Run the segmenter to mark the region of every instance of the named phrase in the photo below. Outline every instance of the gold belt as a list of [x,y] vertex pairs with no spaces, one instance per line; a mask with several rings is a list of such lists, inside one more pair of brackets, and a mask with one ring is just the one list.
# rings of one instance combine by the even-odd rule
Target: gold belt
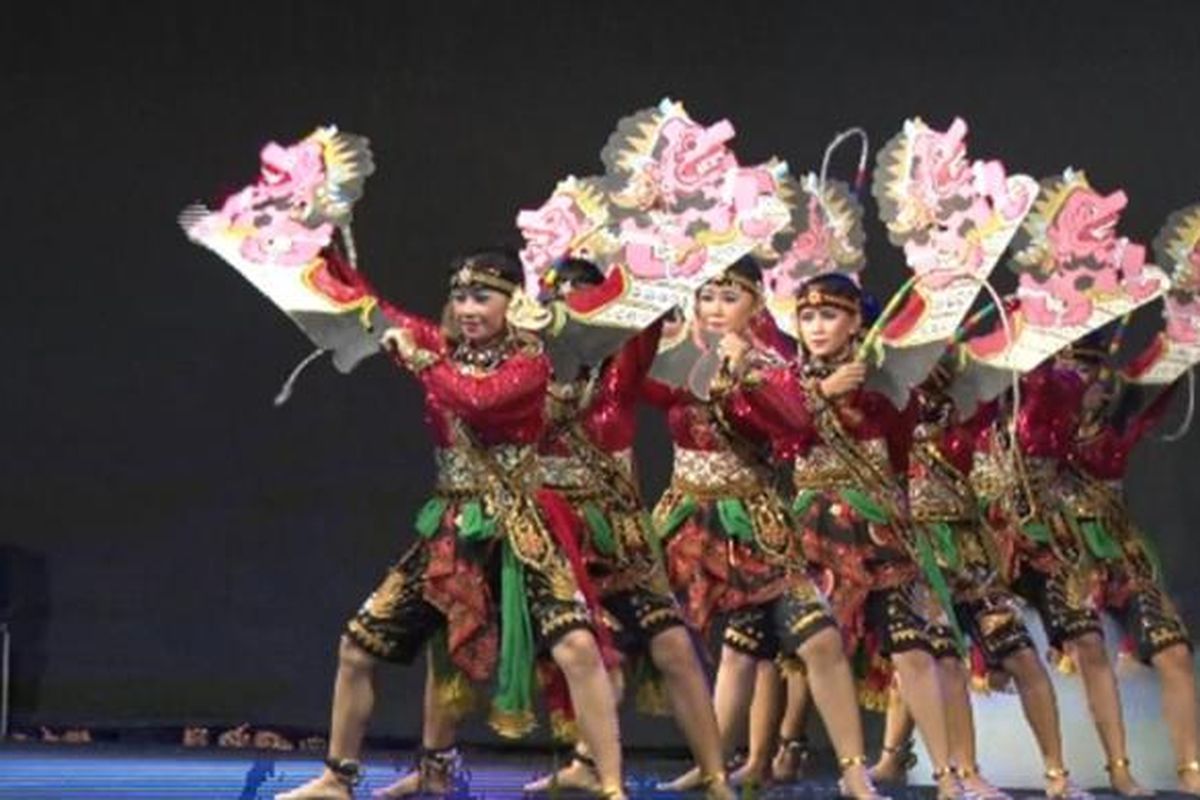
[[[858,481],[843,461],[830,446],[817,443],[805,455],[797,457],[794,464],[793,481],[795,488],[799,491],[811,489],[818,490],[845,488],[857,485]],[[884,474],[891,474],[892,470],[885,441],[881,439],[874,439],[859,443],[860,450],[874,466]]]
[[762,491],[764,487],[762,480],[754,468],[731,450],[706,451],[675,447],[672,487],[680,492],[699,497],[744,496]]
[[[596,472],[582,459],[576,456],[540,455],[538,459],[542,485],[559,490],[564,490],[574,493],[594,490],[598,494],[612,487],[596,485],[600,479]],[[632,450],[628,448],[608,455],[621,464],[626,476],[633,476],[633,457]]]
[[[435,461],[437,473],[436,491],[440,493],[457,494],[482,492],[491,481],[486,467],[466,449],[454,448],[440,448],[435,451]],[[517,484],[531,488],[536,486],[537,471],[529,468],[535,464],[535,447],[527,444],[503,444],[488,448],[488,453],[500,468],[515,477]]]

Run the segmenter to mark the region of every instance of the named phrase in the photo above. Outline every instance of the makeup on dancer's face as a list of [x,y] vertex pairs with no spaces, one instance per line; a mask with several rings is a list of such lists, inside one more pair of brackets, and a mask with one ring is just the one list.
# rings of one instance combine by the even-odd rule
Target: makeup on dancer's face
[[455,288],[450,291],[451,312],[455,322],[463,337],[470,342],[485,342],[495,337],[503,330],[509,297],[504,293],[481,286],[475,285]]
[[753,293],[738,285],[721,283],[708,283],[700,288],[696,297],[696,317],[703,329],[715,333],[740,333],[747,327],[757,305],[757,298]]
[[860,326],[859,315],[831,305],[805,306],[799,310],[797,317],[799,332],[807,350],[812,356],[823,357],[835,356],[843,351]]

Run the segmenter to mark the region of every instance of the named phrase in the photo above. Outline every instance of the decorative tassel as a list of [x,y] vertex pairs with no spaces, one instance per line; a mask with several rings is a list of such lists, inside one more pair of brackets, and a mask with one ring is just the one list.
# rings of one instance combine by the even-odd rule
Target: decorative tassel
[[489,518],[484,514],[481,501],[473,500],[463,505],[456,520],[459,537],[467,541],[479,541],[489,539],[495,534],[496,524],[495,520]]
[[449,502],[444,498],[435,497],[426,502],[416,516],[414,526],[419,535],[423,538],[431,538],[440,528]]
[[1109,561],[1119,559],[1122,555],[1122,551],[1119,545],[1100,521],[1093,519],[1079,521],[1079,526],[1089,550],[1095,558]]
[[476,707],[477,695],[475,688],[466,675],[454,665],[449,655],[447,631],[443,629],[435,635],[430,644],[430,656],[432,660],[434,680],[434,690],[440,706],[456,719],[466,716]]
[[614,556],[617,551],[617,542],[608,519],[604,512],[593,503],[585,503],[582,508],[583,514],[591,535],[591,545],[600,553],[607,556]]
[[851,487],[840,490],[839,494],[844,501],[853,508],[862,518],[871,523],[879,525],[886,525],[891,521],[885,510],[881,507],[867,494],[859,489]]
[[724,498],[717,501],[718,516],[722,527],[728,536],[745,544],[752,544],[755,538],[753,522],[741,500],[734,498]]
[[1058,673],[1067,676],[1075,675],[1078,671],[1078,667],[1073,657],[1068,653],[1060,649],[1052,647],[1048,649],[1046,656],[1047,660]]
[[679,503],[672,509],[666,519],[658,529],[658,537],[660,541],[666,539],[678,529],[684,522],[695,514],[699,506],[696,500],[690,497],[683,497]]
[[801,517],[806,514],[809,509],[820,493],[813,489],[804,489],[799,492],[794,501],[792,506],[792,510],[794,514]]

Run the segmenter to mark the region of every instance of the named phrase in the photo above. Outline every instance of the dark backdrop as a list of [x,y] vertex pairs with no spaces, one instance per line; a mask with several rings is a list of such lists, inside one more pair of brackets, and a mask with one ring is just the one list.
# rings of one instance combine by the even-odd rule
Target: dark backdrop
[[[1132,199],[1122,229],[1147,241],[1169,211],[1200,197],[1199,37],[1192,3],[613,3],[456,3],[266,5],[47,3],[7,7],[0,58],[6,350],[0,492],[4,593],[17,608],[18,723],[118,724],[249,721],[324,727],[339,627],[409,536],[408,524],[429,483],[428,449],[415,388],[380,359],[346,378],[323,366],[306,374],[292,403],[277,411],[270,402],[287,371],[309,348],[289,323],[216,257],[186,242],[172,221],[181,205],[237,187],[255,174],[257,149],[268,139],[294,140],[325,121],[371,136],[380,167],[358,211],[356,230],[363,265],[387,295],[416,311],[436,312],[449,258],[475,244],[512,238],[515,211],[541,202],[558,177],[599,171],[598,151],[617,118],[667,95],[681,99],[699,120],[733,119],[745,160],[781,155],[798,170],[815,167],[832,132],[863,124],[879,145],[911,114],[940,126],[960,114],[972,124],[971,149],[1039,177],[1072,165],[1083,167],[1101,189],[1124,187]],[[1200,432],[1177,445],[1149,444],[1136,459],[1130,485],[1137,513],[1158,538],[1186,616],[1200,621],[1193,535]],[[377,731],[411,735],[416,732],[421,669],[389,671]],[[899,258],[872,217],[869,283],[885,291],[899,282]],[[659,421],[649,418],[641,447],[651,495],[664,484],[669,452]]]

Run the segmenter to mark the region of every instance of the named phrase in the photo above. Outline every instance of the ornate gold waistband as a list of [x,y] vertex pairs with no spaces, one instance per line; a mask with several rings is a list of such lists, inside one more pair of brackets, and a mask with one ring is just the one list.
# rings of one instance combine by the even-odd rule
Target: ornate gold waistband
[[[994,499],[1012,490],[1019,483],[1018,466],[1010,459],[1000,452],[975,452],[970,481],[979,498]],[[1022,462],[1030,489],[1035,492],[1045,492],[1054,489],[1059,473],[1057,460],[1051,458],[1033,457],[1025,457]]]
[[[576,456],[540,455],[538,458],[542,484],[548,487],[575,491],[594,490],[598,493],[607,489],[597,483],[603,479],[580,458]],[[632,477],[633,472],[633,456],[631,448],[608,454],[621,465],[626,476]]]
[[[480,492],[489,482],[490,475],[487,468],[465,448],[443,448],[435,450],[435,460],[437,472],[436,491],[449,493]],[[536,452],[532,445],[503,444],[488,448],[488,455],[506,475],[512,478],[519,486],[535,487],[538,471],[532,468],[536,463]]]
[[1122,502],[1122,484],[1121,480],[1102,481],[1085,478],[1068,473],[1057,483],[1056,488],[1062,503],[1073,516],[1083,518],[1105,517],[1114,512],[1114,505]]
[[[794,465],[793,482],[797,490],[815,489],[819,490],[843,488],[853,486],[859,483],[846,464],[830,446],[822,444],[816,444],[804,455],[796,458]],[[872,465],[885,474],[891,474],[892,470],[885,439],[873,439],[858,443],[858,447]]]
[[909,484],[909,504],[910,512],[914,520],[925,522],[971,520],[977,515],[977,509],[938,479],[921,477],[911,480]]
[[732,451],[710,451],[694,450],[675,447],[672,487],[687,494],[703,496],[742,496],[758,492],[765,488],[762,480],[754,468]]

